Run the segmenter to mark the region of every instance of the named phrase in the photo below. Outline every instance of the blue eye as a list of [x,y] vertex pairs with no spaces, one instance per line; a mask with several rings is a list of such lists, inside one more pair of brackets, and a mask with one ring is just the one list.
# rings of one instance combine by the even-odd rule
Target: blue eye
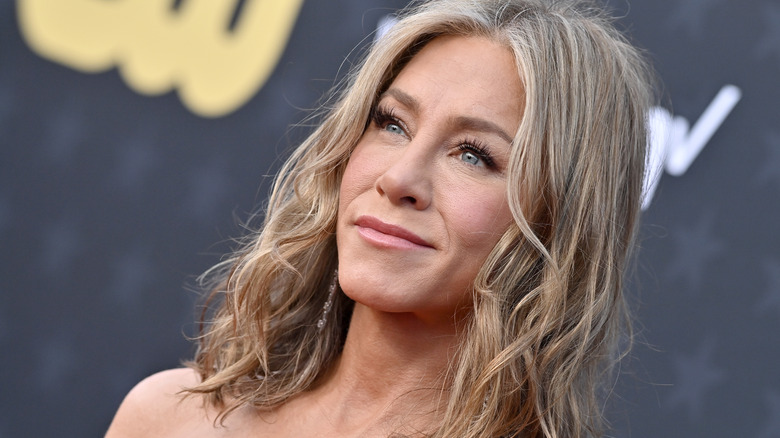
[[480,159],[477,155],[470,151],[466,150],[461,153],[461,160],[467,163],[474,165],[479,165],[480,163]]
[[384,128],[384,130],[395,134],[403,134],[403,132],[402,128],[398,125],[394,123],[388,123]]
[[378,128],[386,132],[399,135],[405,135],[404,125],[402,121],[394,115],[394,111],[391,107],[390,109],[378,106],[371,111],[371,120],[375,125]]
[[459,158],[464,162],[474,166],[490,168],[491,169],[496,169],[496,164],[487,146],[481,145],[478,141],[472,140],[468,140],[458,146],[459,153]]

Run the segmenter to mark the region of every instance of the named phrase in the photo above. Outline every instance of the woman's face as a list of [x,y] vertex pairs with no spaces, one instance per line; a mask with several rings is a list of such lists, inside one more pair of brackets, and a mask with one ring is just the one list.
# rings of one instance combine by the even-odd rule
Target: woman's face
[[380,98],[369,125],[350,157],[341,183],[337,230],[340,284],[345,293],[357,302],[380,311],[409,312],[431,322],[451,321],[457,310],[470,302],[472,283],[486,258],[513,220],[506,199],[506,174],[512,140],[521,120],[523,91],[511,51],[485,38],[448,36],[432,40],[407,64]]

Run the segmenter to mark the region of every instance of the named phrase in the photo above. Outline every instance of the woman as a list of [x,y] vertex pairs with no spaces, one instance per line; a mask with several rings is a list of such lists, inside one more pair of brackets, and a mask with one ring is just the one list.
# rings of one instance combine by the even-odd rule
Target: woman
[[187,369],[167,371],[148,378],[131,391],[118,413],[107,436],[289,436],[580,437],[601,435],[600,382],[616,359],[616,344],[627,325],[620,284],[637,222],[645,157],[645,114],[650,104],[649,73],[641,57],[591,5],[537,0],[492,1],[446,0],[426,3],[405,12],[401,20],[373,47],[317,130],[294,152],[277,177],[262,229],[237,254],[210,272],[217,307],[199,339],[199,351]]

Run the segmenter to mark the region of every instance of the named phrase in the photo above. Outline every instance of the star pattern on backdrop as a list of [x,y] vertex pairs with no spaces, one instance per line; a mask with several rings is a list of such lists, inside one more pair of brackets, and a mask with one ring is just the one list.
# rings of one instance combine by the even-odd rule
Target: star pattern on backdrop
[[760,167],[756,172],[754,179],[755,183],[759,186],[774,184],[775,188],[780,192],[780,131],[770,130],[764,134],[764,148],[766,152],[765,158]]
[[74,154],[84,139],[85,131],[85,119],[84,110],[80,104],[73,102],[58,107],[55,113],[46,118],[49,122],[46,128],[46,137],[43,141],[45,149],[45,153],[50,161],[56,164],[68,164],[71,160]]
[[[12,336],[8,321],[8,316],[5,307],[4,308],[5,302],[0,299],[0,343],[6,341],[11,334]],[[7,291],[3,289],[0,289],[0,297],[7,296]]]
[[780,393],[773,391],[768,391],[765,397],[766,410],[769,413],[765,416],[766,420],[756,438],[775,438],[780,437]]
[[0,130],[4,129],[8,120],[9,120],[14,108],[14,94],[13,90],[10,86],[6,85],[8,81],[6,80],[0,80],[2,86],[0,89]]
[[670,16],[668,22],[669,27],[676,30],[683,29],[688,36],[700,38],[703,34],[705,16],[709,11],[724,0],[679,0],[675,2],[676,7]]
[[760,315],[766,314],[775,311],[777,315],[780,315],[780,261],[773,259],[764,260],[762,265],[764,276],[766,280],[766,290],[763,298],[756,304],[756,312]]
[[[142,377],[191,356],[193,346],[182,337],[196,334],[200,300],[187,290],[192,277],[218,260],[214,241],[237,232],[230,210],[253,210],[267,202],[268,180],[258,180],[259,175],[278,168],[293,146],[314,128],[314,119],[303,119],[322,92],[339,82],[363,52],[355,51],[345,63],[342,56],[361,40],[371,43],[373,28],[383,14],[393,15],[405,0],[347,0],[336,10],[326,2],[305,1],[282,59],[265,85],[235,115],[203,120],[181,105],[175,91],[154,97],[134,93],[115,67],[102,73],[82,73],[38,54],[21,32],[18,6],[27,0],[0,0],[0,256],[0,350],[8,356],[0,387],[0,437],[55,436],[59,438],[94,436],[103,431],[125,394]],[[618,437],[780,437],[780,376],[773,365],[780,362],[773,333],[780,332],[780,231],[780,120],[773,116],[780,107],[780,87],[773,86],[780,75],[780,0],[734,2],[727,0],[608,0],[630,38],[644,46],[663,77],[664,97],[692,121],[714,96],[691,85],[706,83],[711,91],[726,83],[738,84],[745,94],[736,111],[729,115],[696,162],[696,171],[662,184],[663,197],[644,213],[646,223],[662,227],[666,233],[649,232],[639,253],[631,292],[648,346],[637,348],[617,383],[621,413],[607,413]],[[42,422],[41,407],[52,416]]]
[[156,135],[157,131],[156,127],[145,127],[137,130],[135,134],[124,141],[116,149],[116,167],[112,178],[119,187],[127,191],[138,192],[141,188],[151,172],[161,164],[161,155],[157,150]]
[[724,380],[726,376],[725,372],[713,364],[714,340],[710,338],[703,342],[695,352],[679,353],[674,359],[675,380],[667,400],[668,407],[672,409],[684,409],[689,420],[693,422],[701,420],[703,407],[706,401],[709,391],[716,387],[716,385]]
[[190,174],[188,180],[188,193],[183,201],[185,209],[189,214],[201,223],[211,223],[214,219],[221,201],[229,192],[231,185],[227,170],[227,164],[221,159],[217,159],[211,161],[208,165],[194,169]]
[[47,392],[51,391],[60,386],[66,381],[68,376],[79,367],[79,356],[76,351],[73,342],[65,332],[61,332],[54,336],[51,336],[41,342],[38,348],[37,360],[35,364],[36,369],[37,383],[41,391]]
[[49,274],[56,275],[60,275],[70,272],[68,268],[81,248],[83,240],[80,235],[76,222],[72,217],[63,218],[47,227],[43,232],[43,267]]
[[714,214],[709,213],[702,216],[698,223],[680,226],[672,231],[674,247],[673,254],[666,273],[667,277],[674,280],[683,280],[689,292],[698,292],[706,269],[709,263],[720,255],[724,250],[724,244],[714,236],[716,235],[713,229]]
[[12,220],[12,208],[9,196],[3,193],[0,193],[0,233],[2,233],[10,224]]
[[153,264],[152,251],[144,245],[139,245],[120,255],[113,263],[111,281],[108,289],[114,301],[126,311],[138,310],[142,295],[149,285],[153,284],[155,268]]
[[780,67],[780,5],[776,2],[768,2],[764,4],[762,17],[764,24],[765,32],[758,41],[754,51],[756,56],[760,59],[770,58],[775,57],[776,66]]

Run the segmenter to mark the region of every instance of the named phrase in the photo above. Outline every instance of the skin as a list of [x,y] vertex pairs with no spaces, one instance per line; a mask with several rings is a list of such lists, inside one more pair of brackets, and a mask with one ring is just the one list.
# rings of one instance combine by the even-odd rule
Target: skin
[[[107,437],[217,437],[240,436],[276,437],[386,437],[395,432],[414,437],[435,427],[441,418],[444,395],[442,377],[456,349],[462,316],[471,299],[470,285],[484,261],[512,220],[506,199],[506,170],[512,138],[520,123],[523,90],[511,52],[490,40],[476,37],[438,37],[426,45],[398,75],[380,101],[378,107],[392,114],[374,118],[351,155],[341,186],[337,232],[340,286],[356,303],[343,353],[317,386],[268,413],[244,407],[229,416],[223,428],[212,426],[217,412],[196,397],[183,399],[175,393],[198,382],[193,370],[169,370],[146,379],[131,391],[121,406],[108,433]],[[490,152],[473,149],[475,143]]]
[[[352,300],[376,310],[397,313],[411,312],[425,323],[451,325],[453,313],[469,301],[471,285],[482,264],[512,220],[506,199],[505,170],[508,162],[512,138],[518,127],[521,115],[520,86],[512,58],[506,50],[484,39],[447,37],[434,40],[409,62],[380,99],[377,107],[393,116],[371,124],[352,153],[342,180],[337,233],[341,288]],[[374,217],[385,223],[400,226],[422,238],[427,245],[406,245],[359,223],[361,217]],[[490,155],[480,158],[477,145]]]

